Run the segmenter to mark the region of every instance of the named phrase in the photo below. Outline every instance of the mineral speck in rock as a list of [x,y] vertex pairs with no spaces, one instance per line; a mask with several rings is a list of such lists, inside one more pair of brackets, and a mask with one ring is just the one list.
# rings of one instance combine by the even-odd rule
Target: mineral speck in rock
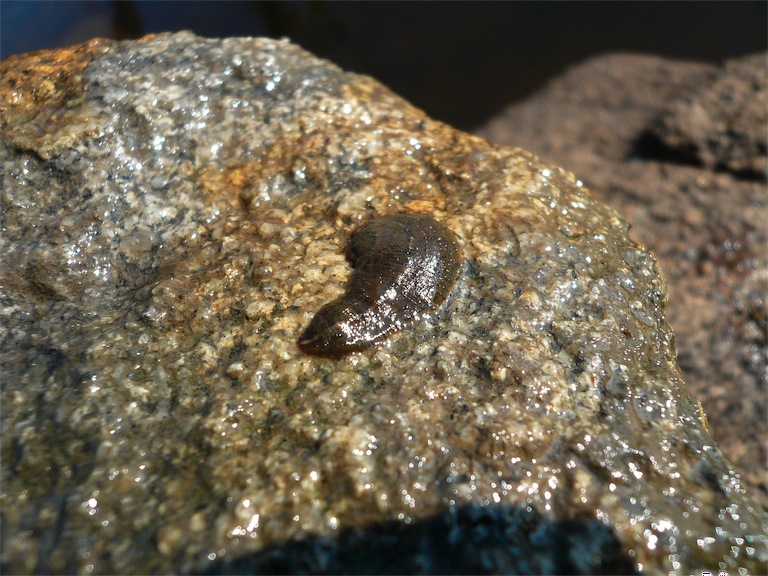
[[[519,149],[496,146],[433,121],[369,78],[348,74],[284,41],[261,39],[208,40],[182,33],[123,43],[96,41],[71,49],[13,57],[2,63],[0,122],[3,179],[0,248],[2,343],[2,568],[4,572],[113,573],[234,571],[238,568],[311,572],[407,569],[436,572],[455,568],[473,572],[681,572],[722,569],[761,572],[766,560],[764,516],[707,433],[704,415],[680,376],[672,333],[665,318],[666,287],[652,253],[629,239],[623,218],[593,198],[572,175]],[[381,345],[337,361],[301,355],[295,339],[317,309],[342,294],[349,272],[338,233],[372,216],[398,212],[424,213],[445,224],[459,238],[465,263],[453,294],[439,310]],[[296,549],[305,555],[303,564],[288,556]]]

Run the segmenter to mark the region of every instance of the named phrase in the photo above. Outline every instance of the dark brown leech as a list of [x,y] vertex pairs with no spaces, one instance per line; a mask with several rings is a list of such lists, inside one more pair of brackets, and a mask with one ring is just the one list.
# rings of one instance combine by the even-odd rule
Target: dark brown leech
[[451,293],[461,269],[460,248],[455,236],[449,229],[429,216],[414,214],[397,214],[378,217],[355,232],[346,247],[345,255],[353,269],[345,294],[321,308],[298,339],[299,348],[306,354],[328,357],[338,357],[367,348],[435,310]]

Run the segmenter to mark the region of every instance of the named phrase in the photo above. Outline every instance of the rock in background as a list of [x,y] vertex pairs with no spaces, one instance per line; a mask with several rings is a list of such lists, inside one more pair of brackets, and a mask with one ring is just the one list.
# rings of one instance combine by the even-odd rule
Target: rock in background
[[[616,212],[593,199],[578,179],[520,149],[496,146],[433,121],[371,79],[346,73],[286,42],[261,39],[208,40],[180,33],[121,43],[96,40],[72,49],[24,55],[3,61],[0,109],[2,200],[0,251],[2,342],[2,572],[479,572],[611,573],[641,571],[762,570],[767,560],[766,520],[708,434],[704,415],[680,376],[672,331],[665,320],[666,286],[652,253],[629,239],[627,224]],[[463,248],[464,266],[454,294],[439,311],[377,347],[336,361],[302,356],[295,339],[318,308],[342,292],[349,269],[340,251],[350,231],[373,215],[402,211],[428,213],[454,230]]]
[[764,506],[768,506],[768,414],[766,410],[768,371],[768,193],[765,186],[768,175],[768,83],[765,53],[727,62],[721,67],[634,55],[619,55],[597,58],[574,68],[527,102],[513,106],[478,133],[492,140],[509,145],[520,145],[577,173],[596,196],[618,210],[633,226],[631,236],[647,245],[658,255],[670,289],[669,317],[676,334],[680,365],[688,385],[706,409],[713,435],[749,484],[755,487]]

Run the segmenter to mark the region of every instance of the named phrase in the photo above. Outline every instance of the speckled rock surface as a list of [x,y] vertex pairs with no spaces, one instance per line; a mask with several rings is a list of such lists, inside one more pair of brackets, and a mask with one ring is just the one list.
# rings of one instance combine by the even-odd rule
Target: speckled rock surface
[[746,483],[752,487],[764,508],[768,506],[768,302],[768,189],[768,57],[759,53],[716,66],[636,55],[611,55],[590,60],[568,71],[526,102],[512,106],[479,133],[493,141],[509,145],[524,143],[529,150],[580,175],[595,196],[619,211],[633,225],[632,234],[658,255],[669,286],[668,318],[676,334],[680,366],[687,384],[704,406],[714,438],[728,458],[736,463]]
[[[597,572],[719,570],[761,572],[767,560],[766,520],[708,434],[704,415],[680,376],[672,331],[665,319],[666,287],[652,254],[629,239],[625,220],[592,197],[575,177],[521,150],[495,146],[431,120],[371,79],[345,73],[285,42],[249,39],[207,40],[179,33],[122,44],[98,41],[72,49],[24,56],[3,61],[0,109],[2,188],[0,252],[2,340],[2,572],[392,571],[436,572],[445,567],[445,549],[458,561],[447,572]],[[375,348],[336,361],[302,356],[295,339],[318,308],[342,293],[349,270],[341,251],[349,230],[373,215],[402,211],[428,213],[451,228],[463,247],[464,267],[453,294],[436,313]]]

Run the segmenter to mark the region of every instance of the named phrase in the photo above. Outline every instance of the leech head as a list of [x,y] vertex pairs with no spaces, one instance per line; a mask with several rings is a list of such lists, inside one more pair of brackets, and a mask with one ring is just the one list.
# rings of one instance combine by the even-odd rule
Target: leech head
[[322,307],[315,315],[298,340],[299,349],[306,354],[327,357],[338,357],[366,347],[360,340],[360,325],[363,318],[364,307],[360,301],[340,298]]

